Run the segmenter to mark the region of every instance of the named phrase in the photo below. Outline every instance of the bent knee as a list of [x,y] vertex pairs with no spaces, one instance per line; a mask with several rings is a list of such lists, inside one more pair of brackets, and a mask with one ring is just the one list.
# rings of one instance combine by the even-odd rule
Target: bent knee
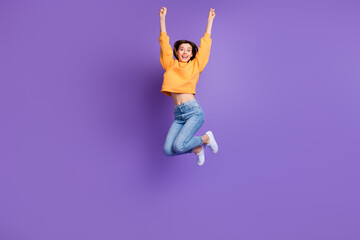
[[173,146],[174,151],[178,153],[183,153],[184,151],[184,147],[182,142],[175,142]]
[[172,156],[173,154],[173,152],[171,148],[164,146],[163,149],[164,154],[168,156]]

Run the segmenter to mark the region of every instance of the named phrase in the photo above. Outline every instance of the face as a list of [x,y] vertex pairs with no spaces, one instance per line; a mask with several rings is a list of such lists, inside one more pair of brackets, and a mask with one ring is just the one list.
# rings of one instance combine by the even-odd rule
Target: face
[[193,55],[192,52],[192,46],[188,43],[184,43],[180,45],[178,51],[176,52],[179,60],[181,62],[188,62]]

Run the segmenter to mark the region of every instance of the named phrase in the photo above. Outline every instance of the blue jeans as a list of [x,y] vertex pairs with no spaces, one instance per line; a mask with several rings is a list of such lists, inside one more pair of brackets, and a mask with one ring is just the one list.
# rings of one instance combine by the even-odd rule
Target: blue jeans
[[191,153],[194,148],[203,144],[201,136],[194,136],[194,135],[202,125],[204,121],[204,115],[199,103],[197,99],[193,99],[178,105],[174,106],[174,117],[175,119],[170,128],[167,135],[163,149],[163,152],[168,156],[174,156],[186,153]]

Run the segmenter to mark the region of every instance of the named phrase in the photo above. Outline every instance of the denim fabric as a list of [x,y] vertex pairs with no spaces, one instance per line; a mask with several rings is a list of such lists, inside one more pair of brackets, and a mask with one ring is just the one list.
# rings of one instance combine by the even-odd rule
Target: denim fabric
[[204,116],[203,111],[197,99],[193,99],[179,105],[174,106],[174,117],[175,119],[170,128],[167,135],[163,149],[163,152],[168,156],[174,156],[186,153],[192,153],[192,149],[203,144],[201,136],[194,136],[194,135],[202,125],[204,121]]

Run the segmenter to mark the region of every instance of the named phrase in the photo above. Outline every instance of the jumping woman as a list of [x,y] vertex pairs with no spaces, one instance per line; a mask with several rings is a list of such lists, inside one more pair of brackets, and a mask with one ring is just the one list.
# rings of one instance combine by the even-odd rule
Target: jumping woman
[[213,154],[218,152],[218,146],[215,140],[213,132],[209,130],[202,136],[193,136],[202,125],[204,121],[204,114],[198,100],[194,98],[196,85],[200,74],[206,66],[209,58],[212,40],[210,37],[211,33],[212,25],[215,15],[215,9],[210,9],[206,30],[200,42],[199,49],[193,42],[186,40],[179,40],[174,43],[174,49],[171,48],[166,30],[165,18],[167,11],[167,7],[162,7],[159,13],[160,17],[160,35],[159,39],[160,45],[160,63],[165,71],[161,91],[164,94],[173,98],[174,104],[174,120],[168,132],[163,149],[164,153],[169,156],[174,156],[187,153],[195,153],[197,156],[197,165],[202,166],[205,160],[205,150],[208,145]]

